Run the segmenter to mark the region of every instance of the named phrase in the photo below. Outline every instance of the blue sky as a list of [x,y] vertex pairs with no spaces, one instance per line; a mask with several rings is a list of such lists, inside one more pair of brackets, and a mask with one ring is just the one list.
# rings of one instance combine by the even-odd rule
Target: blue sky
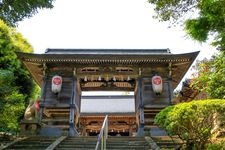
[[160,22],[156,19],[151,18],[155,15],[152,5],[145,0],[56,0],[54,3],[54,8],[47,10],[40,10],[39,13],[34,16],[19,23],[18,29],[33,47],[35,53],[44,53],[47,48],[127,48],[136,48],[140,49],[145,48],[153,49],[158,48],[169,48],[172,53],[183,53],[197,51],[201,51],[198,58],[210,57],[215,51],[208,43],[202,44],[194,41],[187,37],[181,26],[168,28],[169,24],[168,22]]

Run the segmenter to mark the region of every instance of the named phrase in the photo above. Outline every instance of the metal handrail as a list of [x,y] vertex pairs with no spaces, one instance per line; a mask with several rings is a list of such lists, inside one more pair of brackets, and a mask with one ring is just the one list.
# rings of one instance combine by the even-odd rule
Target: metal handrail
[[98,149],[101,141],[101,150],[106,150],[106,140],[108,137],[108,115],[106,115],[104,120],[99,134],[98,137],[96,145],[95,150],[99,150]]

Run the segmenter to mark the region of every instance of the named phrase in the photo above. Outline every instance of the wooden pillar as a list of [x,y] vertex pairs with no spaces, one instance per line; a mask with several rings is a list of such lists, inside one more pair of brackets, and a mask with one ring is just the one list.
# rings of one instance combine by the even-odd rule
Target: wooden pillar
[[131,119],[129,119],[129,136],[132,136],[133,126],[133,120]]
[[172,102],[173,94],[172,79],[170,78],[169,78],[168,83],[169,88],[168,86],[169,92],[169,103],[171,106]]
[[169,66],[169,77],[168,81],[169,87],[168,86],[169,92],[169,104],[172,104],[173,93],[172,80],[172,64],[170,61]]
[[144,91],[143,86],[143,78],[140,77],[138,80],[138,86],[139,84],[138,88],[139,94],[138,92],[139,96],[139,122],[140,120],[139,125],[139,126],[137,134],[137,136],[144,136],[144,109],[143,94],[143,89]]
[[75,100],[77,96],[76,97],[77,92],[77,90],[76,92],[77,87],[75,83],[77,82],[77,78],[76,78],[75,74],[74,74],[72,86],[72,90],[73,88],[71,95],[70,109],[69,124],[69,136],[77,136],[79,135],[76,128],[74,123],[75,113],[76,107]]
[[86,123],[83,127],[82,125],[82,136],[86,136],[87,135],[86,128]]
[[38,123],[41,124],[42,120],[42,116],[44,111],[44,107],[46,92],[46,87],[47,81],[46,70],[47,68],[45,63],[43,63],[43,77],[42,81],[41,94],[40,109],[38,120]]

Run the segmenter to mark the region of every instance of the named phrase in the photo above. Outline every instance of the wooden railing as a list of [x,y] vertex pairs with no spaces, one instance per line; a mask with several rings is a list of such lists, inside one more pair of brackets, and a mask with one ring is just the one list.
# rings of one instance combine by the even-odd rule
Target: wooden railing
[[98,137],[96,145],[95,150],[98,150],[99,148],[100,142],[101,144],[101,150],[106,150],[106,141],[108,137],[108,115],[106,115],[104,120],[99,134]]

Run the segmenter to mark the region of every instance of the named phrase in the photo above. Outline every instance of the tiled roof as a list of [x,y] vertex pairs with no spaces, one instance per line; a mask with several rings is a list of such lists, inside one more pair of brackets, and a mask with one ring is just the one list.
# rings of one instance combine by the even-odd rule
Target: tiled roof
[[168,49],[47,49],[45,53],[46,54],[67,54],[84,55],[140,55],[157,54],[170,54],[170,50]]
[[[18,52],[17,55],[23,62],[30,72],[37,83],[41,85],[44,64],[51,64],[55,66],[68,67],[83,67],[90,66],[94,67],[105,66],[135,67],[136,67],[136,71],[139,67],[161,66],[166,72],[168,69],[170,65],[171,67],[172,83],[174,88],[177,86],[197,56],[199,52],[195,52],[179,54],[174,54],[170,53],[169,49],[47,49],[46,53],[42,54],[22,53]],[[103,71],[99,73],[104,73]],[[137,72],[137,76],[139,75]]]

